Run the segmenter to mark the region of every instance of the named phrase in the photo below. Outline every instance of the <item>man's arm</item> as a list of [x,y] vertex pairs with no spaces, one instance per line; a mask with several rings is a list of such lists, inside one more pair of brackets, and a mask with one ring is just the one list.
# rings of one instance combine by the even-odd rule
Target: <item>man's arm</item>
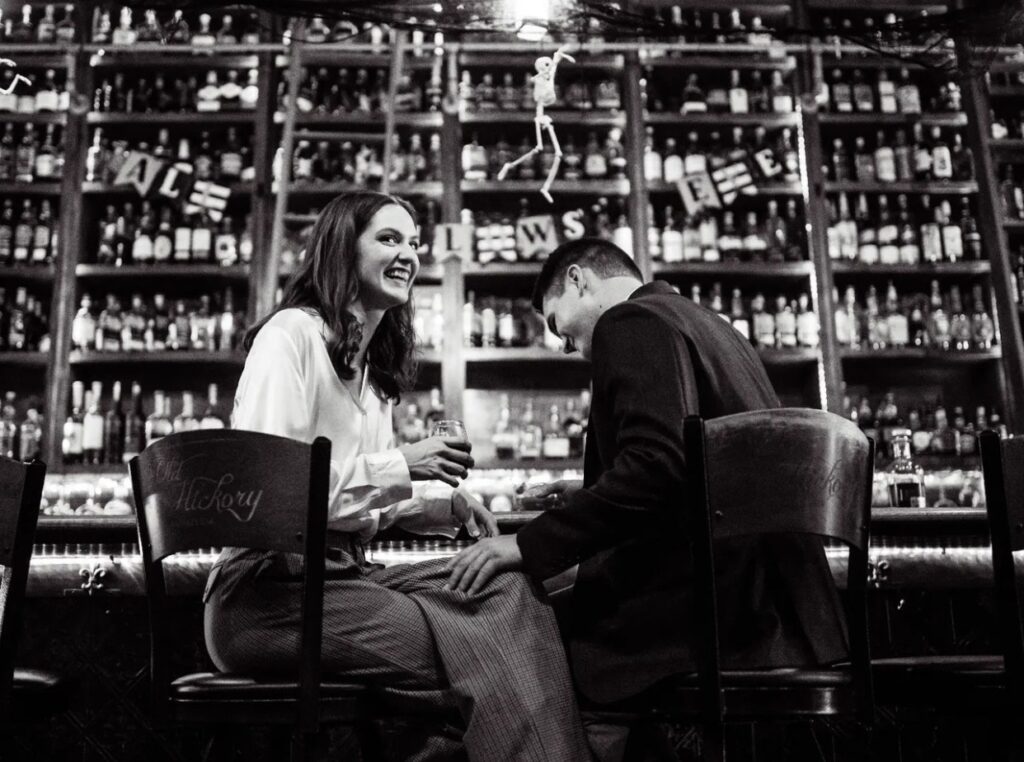
[[685,464],[681,423],[687,414],[698,411],[696,382],[688,352],[679,335],[644,307],[626,302],[607,314],[596,326],[593,341],[592,362],[595,396],[610,406],[610,416],[601,420],[601,427],[610,426],[615,432],[617,454],[611,467],[593,484],[574,493],[564,508],[544,513],[519,531],[517,538],[525,569],[539,581],[550,577],[650,526],[650,513],[672,507],[682,493]]

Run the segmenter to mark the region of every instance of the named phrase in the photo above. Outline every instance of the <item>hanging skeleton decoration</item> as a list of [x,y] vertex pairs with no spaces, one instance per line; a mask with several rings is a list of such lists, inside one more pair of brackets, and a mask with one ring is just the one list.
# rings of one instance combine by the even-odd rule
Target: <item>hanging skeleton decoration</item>
[[[6,88],[0,86],[0,94],[8,95],[8,94],[12,93],[19,83],[19,82],[23,82],[28,85],[31,85],[31,80],[20,74],[15,74],[13,79]],[[12,60],[4,58],[0,58],[0,65],[5,65],[14,68],[17,64]]]
[[561,162],[562,152],[553,125],[552,118],[545,114],[545,108],[553,105],[556,101],[554,79],[559,61],[563,59],[575,63],[574,59],[560,48],[551,57],[543,56],[536,59],[535,64],[536,74],[532,76],[534,90],[533,94],[536,105],[536,115],[534,119],[536,134],[536,146],[517,159],[504,165],[497,175],[497,180],[503,180],[510,169],[533,157],[543,150],[543,131],[546,130],[554,151],[554,160],[540,191],[549,203],[554,202],[549,191],[558,171]]

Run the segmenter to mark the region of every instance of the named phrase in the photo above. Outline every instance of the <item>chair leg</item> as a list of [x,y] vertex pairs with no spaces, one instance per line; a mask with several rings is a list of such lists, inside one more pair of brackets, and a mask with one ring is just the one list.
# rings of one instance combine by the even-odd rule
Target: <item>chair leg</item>
[[707,723],[702,727],[701,742],[701,759],[705,762],[725,762],[726,756],[724,737],[724,726],[720,723]]

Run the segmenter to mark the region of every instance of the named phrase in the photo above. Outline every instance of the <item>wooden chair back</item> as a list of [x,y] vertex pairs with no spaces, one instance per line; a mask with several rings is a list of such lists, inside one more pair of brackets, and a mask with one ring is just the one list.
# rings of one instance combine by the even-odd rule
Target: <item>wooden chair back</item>
[[169,619],[163,561],[169,556],[182,551],[216,547],[241,547],[301,554],[305,555],[298,683],[298,722],[303,732],[313,731],[318,723],[323,594],[330,453],[330,441],[319,437],[312,445],[262,433],[232,430],[182,432],[161,439],[148,447],[130,463],[150,618],[152,691],[154,710],[159,715],[168,710],[169,656],[175,624]]
[[46,465],[38,460],[27,464],[0,456],[0,717],[8,716],[19,637],[21,633],[26,589],[32,552],[33,537],[37,524],[46,469]]
[[1024,550],[1024,438],[1002,439],[994,431],[984,431],[980,437],[987,512],[991,538],[994,585],[998,614],[999,639],[1004,658],[1008,695],[1008,707],[1024,707],[1024,632],[1013,552]]
[[842,540],[849,548],[847,594],[852,673],[861,720],[870,721],[873,709],[867,615],[867,562],[873,470],[873,442],[852,422],[823,410],[783,408],[741,413],[707,420],[694,416],[684,421],[684,441],[691,506],[705,508],[698,514],[691,513],[698,602],[709,615],[702,618],[700,679],[702,709],[706,725],[722,724],[724,713],[714,568],[714,541],[735,537],[783,533],[803,534]]

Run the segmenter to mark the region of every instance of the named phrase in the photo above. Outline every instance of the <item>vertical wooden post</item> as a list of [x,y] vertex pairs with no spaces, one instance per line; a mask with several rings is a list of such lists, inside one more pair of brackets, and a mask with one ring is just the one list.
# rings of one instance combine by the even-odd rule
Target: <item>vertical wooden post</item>
[[645,279],[649,279],[652,273],[650,254],[647,250],[647,230],[651,221],[647,218],[648,200],[648,190],[645,183],[643,161],[645,138],[645,126],[640,85],[641,71],[638,52],[626,53],[624,71],[625,80],[623,107],[627,115],[626,138],[627,175],[630,183],[630,193],[627,200],[629,217],[633,233],[633,244],[634,258]]
[[[465,284],[460,260],[452,258],[446,262],[443,269],[442,296],[445,326],[443,350],[441,354],[442,389],[447,414],[454,418],[462,418],[464,392],[466,387],[466,370],[462,331],[462,311],[465,300]],[[444,190],[442,200],[442,222],[454,223],[459,221],[462,204],[461,183],[461,150],[462,136],[458,113],[458,46],[446,48],[447,62],[447,91],[443,103],[443,118],[441,134],[441,181]]]

